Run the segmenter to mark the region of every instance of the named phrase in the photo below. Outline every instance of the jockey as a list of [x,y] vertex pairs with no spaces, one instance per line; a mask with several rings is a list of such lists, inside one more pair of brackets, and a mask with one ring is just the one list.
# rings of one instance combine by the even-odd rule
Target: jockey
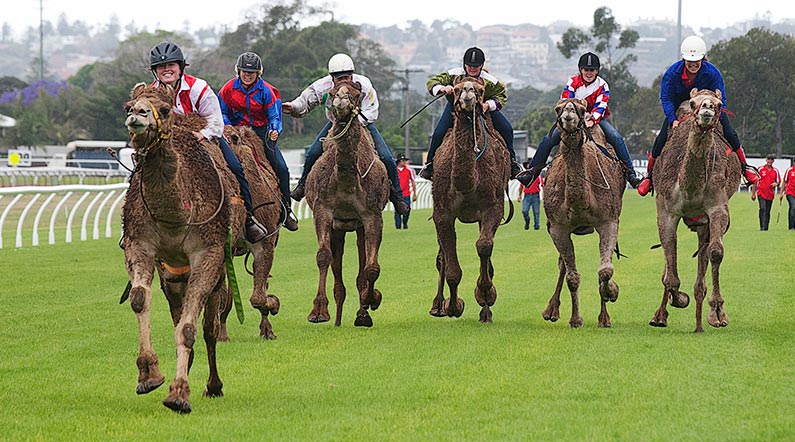
[[[695,36],[689,36],[683,40],[680,49],[682,59],[676,62],[668,68],[664,74],[661,82],[660,97],[661,104],[666,117],[659,133],[655,139],[651,155],[647,166],[648,172],[646,176],[638,187],[638,193],[643,197],[652,190],[652,168],[656,159],[660,154],[666,142],[669,128],[674,129],[681,123],[676,117],[675,113],[680,104],[690,99],[690,90],[695,89],[707,89],[711,91],[720,90],[722,95],[723,109],[726,104],[726,96],[722,74],[717,67],[706,60],[706,44],[702,38]],[[740,159],[746,180],[752,184],[756,183],[758,179],[756,172],[747,165],[745,154],[738,136],[725,112],[721,112],[720,119],[723,129],[723,134],[732,149]]]
[[[328,75],[317,80],[307,87],[300,95],[290,102],[283,103],[282,111],[296,118],[303,117],[316,107],[326,102],[328,92],[334,87],[334,79],[350,79],[361,84],[363,97],[361,105],[361,111],[358,117],[359,121],[368,129],[373,139],[379,157],[386,167],[388,177],[391,184],[390,189],[389,199],[393,204],[397,213],[404,214],[410,209],[403,199],[395,161],[386,143],[374,124],[378,117],[379,104],[376,91],[368,77],[354,73],[354,62],[347,54],[339,53],[332,56],[328,62]],[[327,136],[332,125],[333,117],[330,110],[326,109],[326,116],[328,121],[318,134],[307,152],[302,175],[297,185],[290,196],[299,202],[304,196],[305,192],[305,180],[312,167],[322,153],[322,144],[321,139]]]
[[282,129],[281,97],[277,89],[262,79],[262,59],[254,52],[244,52],[239,56],[235,65],[236,77],[226,82],[219,92],[218,96],[224,124],[236,126],[250,126],[263,142],[265,156],[273,168],[279,181],[279,186],[283,200],[283,226],[292,232],[298,229],[297,221],[291,215],[289,179],[289,170],[276,142]]
[[[500,134],[505,142],[511,157],[511,170],[510,177],[515,178],[518,173],[522,171],[521,165],[517,162],[513,144],[513,129],[509,121],[501,114],[500,110],[507,101],[507,91],[504,84],[482,68],[485,62],[485,54],[480,48],[472,47],[465,51],[463,58],[463,67],[450,69],[429,79],[426,84],[428,90],[431,95],[436,96],[442,93],[449,95],[453,95],[453,85],[457,79],[468,78],[479,78],[485,80],[485,90],[483,100],[483,112],[491,112],[493,126]],[[447,131],[453,127],[452,104],[448,102],[432,135],[425,166],[420,172],[420,176],[428,180],[432,180],[433,168],[432,161],[436,151],[441,144]]]
[[184,73],[185,68],[190,65],[186,63],[182,50],[173,42],[163,42],[154,46],[150,51],[150,68],[154,78],[153,86],[168,85],[176,91],[175,98],[174,111],[179,114],[187,114],[194,113],[206,119],[206,126],[198,132],[192,132],[198,141],[209,140],[218,143],[229,168],[234,174],[239,184],[241,196],[244,201],[247,212],[245,231],[246,240],[252,243],[258,242],[266,237],[266,231],[254,218],[249,186],[246,180],[242,166],[223,136],[223,122],[218,99],[206,81]]
[[[600,65],[600,61],[597,55],[591,52],[587,52],[580,57],[578,64],[579,74],[570,78],[562,93],[560,98],[578,98],[586,101],[590,117],[585,120],[586,127],[590,128],[597,123],[604,133],[607,142],[614,147],[617,156],[627,171],[627,179],[632,187],[637,187],[641,180],[636,174],[627,148],[623,138],[620,134],[607,120],[610,114],[608,104],[610,97],[610,92],[608,84],[603,78],[598,76]],[[517,176],[517,180],[527,188],[531,184],[545,166],[552,148],[560,143],[561,139],[559,130],[556,125],[550,135],[544,136],[528,169]]]

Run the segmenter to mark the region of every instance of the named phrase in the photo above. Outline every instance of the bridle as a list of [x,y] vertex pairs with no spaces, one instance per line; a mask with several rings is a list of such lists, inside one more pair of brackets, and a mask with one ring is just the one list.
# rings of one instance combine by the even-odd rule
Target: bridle
[[[140,172],[150,152],[159,147],[171,137],[171,133],[164,129],[163,120],[153,104],[149,102],[149,108],[146,113],[151,113],[155,121],[154,125],[150,124],[147,128],[145,141],[142,147],[136,148],[136,165],[132,173]],[[188,227],[206,224],[216,217],[222,208],[225,197],[225,191],[220,170],[211,155],[207,154],[216,172],[221,193],[218,205],[214,213],[205,220],[200,222],[194,222],[190,221],[193,215],[192,209],[194,205],[190,204],[191,210],[191,214],[188,221],[183,223],[160,219],[154,215],[147,202],[144,194],[143,179],[138,180],[139,186],[139,190],[143,204],[149,215],[153,220],[160,223],[167,224],[177,227],[188,226]],[[135,137],[131,133],[131,140]],[[151,137],[153,130],[155,135]],[[128,115],[132,112],[128,111]]]

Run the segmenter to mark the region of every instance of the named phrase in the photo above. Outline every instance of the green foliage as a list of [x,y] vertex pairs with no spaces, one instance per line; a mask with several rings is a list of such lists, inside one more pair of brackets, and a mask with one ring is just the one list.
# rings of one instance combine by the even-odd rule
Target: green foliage
[[770,152],[778,155],[795,153],[795,129],[791,123],[795,115],[795,94],[791,93],[792,72],[795,67],[795,38],[760,28],[756,28],[749,31],[746,35],[717,43],[710,48],[709,53],[710,61],[717,65],[723,73],[727,95],[727,108],[738,116],[734,124],[747,151],[764,155]]
[[[218,345],[218,366],[226,396],[213,399],[201,397],[207,377],[206,349],[200,337],[195,344],[196,355],[190,374],[192,415],[178,416],[161,405],[175,371],[174,336],[167,304],[155,281],[152,300],[152,339],[167,383],[148,395],[135,395],[138,325],[129,304],[117,304],[127,279],[123,256],[114,239],[18,249],[0,249],[4,301],[0,306],[0,371],[0,401],[7,405],[0,417],[4,440],[314,440],[320,435],[327,440],[635,440],[639,439],[696,440],[789,440],[795,423],[795,393],[791,317],[795,302],[790,276],[795,253],[795,237],[780,223],[767,232],[758,232],[755,205],[744,192],[731,200],[732,226],[724,239],[726,255],[721,268],[721,287],[730,320],[729,327],[694,335],[693,288],[695,235],[683,227],[679,229],[682,289],[691,294],[691,305],[683,310],[669,309],[669,328],[655,329],[647,324],[661,300],[662,251],[648,248],[657,242],[654,199],[626,194],[619,237],[623,258],[614,262],[621,291],[617,302],[608,304],[614,328],[598,329],[598,238],[594,235],[574,238],[581,278],[580,307],[586,325],[574,331],[567,326],[571,303],[564,285],[560,321],[552,324],[540,318],[557,280],[557,254],[546,231],[524,231],[517,219],[497,231],[493,259],[497,292],[493,324],[480,324],[473,294],[477,273],[476,224],[457,224],[463,278],[459,292],[467,305],[461,319],[435,318],[427,315],[436,289],[436,239],[429,209],[412,212],[409,230],[394,231],[388,212],[379,259],[382,271],[377,286],[383,293],[383,305],[372,314],[375,325],[370,330],[352,327],[358,300],[355,288],[355,240],[349,235],[343,270],[348,292],[341,328],[306,321],[317,287],[316,239],[310,222],[302,222],[301,230],[281,235],[269,288],[282,299],[280,314],[271,318],[278,340],[259,340],[256,311],[247,306],[245,325],[229,320],[231,342]],[[765,260],[752,253],[761,243],[777,244],[778,257]],[[251,280],[236,259],[242,294],[251,293]]]

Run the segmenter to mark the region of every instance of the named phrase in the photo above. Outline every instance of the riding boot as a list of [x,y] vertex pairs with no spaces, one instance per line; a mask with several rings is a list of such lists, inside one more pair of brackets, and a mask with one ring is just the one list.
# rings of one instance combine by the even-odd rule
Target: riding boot
[[633,188],[637,188],[642,181],[642,179],[638,177],[634,171],[632,169],[627,177],[627,180],[629,183]]
[[263,240],[267,235],[267,231],[256,219],[253,215],[247,214],[245,225],[245,239],[250,243],[256,243]]
[[760,178],[757,171],[753,167],[748,165],[747,162],[743,147],[741,145],[736,151],[739,160],[740,160],[744,177],[748,183],[752,185],[757,183]]
[[390,186],[389,200],[394,206],[395,212],[401,215],[408,213],[410,208],[408,204],[404,201],[402,197],[394,186]]
[[424,167],[420,170],[419,175],[421,177],[429,181],[433,180],[432,179],[433,171],[433,166],[431,162],[427,162]]
[[534,166],[519,173],[514,178],[521,183],[525,187],[529,187],[539,175],[545,166],[544,164],[539,164]]
[[284,209],[283,216],[284,218],[283,225],[287,230],[292,231],[298,231],[298,224],[292,213],[291,206],[290,197],[284,197]]
[[298,181],[298,182],[295,188],[290,192],[290,197],[296,201],[300,202],[304,198],[305,194],[305,181],[302,179]]
[[520,174],[523,170],[522,166],[521,165],[516,159],[512,159],[511,162],[511,166],[510,179],[516,179],[518,174]]
[[647,175],[641,180],[637,186],[637,191],[640,196],[644,196],[650,192],[653,188],[652,181],[652,170],[655,160],[655,158],[650,155],[648,160],[647,169]]

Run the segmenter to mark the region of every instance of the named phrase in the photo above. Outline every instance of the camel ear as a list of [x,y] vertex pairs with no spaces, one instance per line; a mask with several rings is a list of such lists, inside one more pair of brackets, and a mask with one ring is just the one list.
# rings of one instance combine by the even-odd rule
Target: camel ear
[[695,97],[698,93],[699,92],[697,88],[694,88],[690,90],[690,96],[691,98]]
[[586,101],[582,99],[575,99],[575,103],[579,106],[581,106],[585,108],[588,106],[587,101]]
[[362,90],[362,86],[360,82],[356,81],[357,82],[353,82],[353,86],[359,91],[361,92]]
[[718,89],[716,89],[715,92],[716,95],[719,100],[722,100],[722,94],[720,90]]
[[133,99],[139,95],[144,91],[146,87],[146,83],[140,82],[141,83],[137,83],[131,91],[130,96],[131,99]]

